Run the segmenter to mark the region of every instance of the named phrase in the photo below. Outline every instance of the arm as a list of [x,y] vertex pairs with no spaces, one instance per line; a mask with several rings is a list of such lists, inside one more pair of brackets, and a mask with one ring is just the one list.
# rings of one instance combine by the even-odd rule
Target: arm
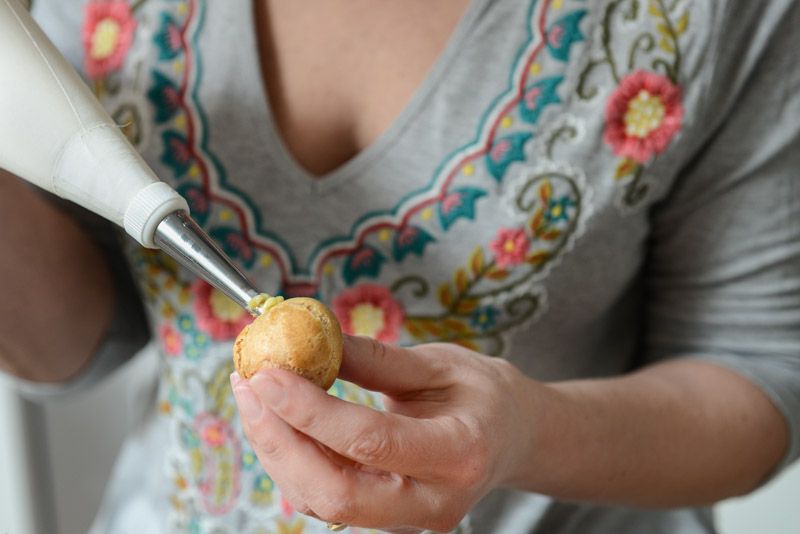
[[526,377],[506,361],[477,354],[456,346],[435,344],[408,349],[386,346],[364,338],[347,338],[341,378],[386,393],[384,413],[336,399],[293,373],[279,370],[263,370],[248,381],[232,378],[244,428],[262,464],[298,510],[331,521],[376,528],[424,528],[447,532],[455,527],[471,506],[493,488],[512,487],[552,495],[562,499],[645,506],[703,505],[751,490],[775,467],[787,447],[787,424],[763,392],[731,371],[705,362],[678,360],[656,365],[625,377],[601,380],[581,380],[547,385]]
[[0,244],[5,252],[0,257],[0,351],[0,368],[18,377],[37,382],[62,382],[77,374],[90,360],[111,320],[114,297],[110,272],[100,251],[74,221],[16,178],[0,171],[0,210],[6,223],[0,225]]
[[528,413],[538,436],[532,439],[517,472],[509,480],[515,487],[547,494],[565,500],[602,502],[651,507],[700,506],[752,491],[773,471],[787,450],[788,436],[786,422],[767,396],[754,385],[728,369],[705,362],[687,359],[664,362],[623,377],[599,380],[579,380],[542,387],[524,378]]

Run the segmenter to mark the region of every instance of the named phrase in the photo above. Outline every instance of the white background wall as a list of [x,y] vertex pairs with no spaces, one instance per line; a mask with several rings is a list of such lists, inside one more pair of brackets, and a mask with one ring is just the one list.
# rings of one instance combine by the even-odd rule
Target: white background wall
[[[51,466],[58,531],[46,534],[84,534],[88,528],[100,499],[107,476],[126,430],[138,417],[137,409],[147,394],[145,385],[155,369],[155,360],[146,354],[90,392],[49,406],[44,413],[49,440],[47,449]],[[721,534],[800,534],[800,464],[796,466],[764,488],[749,497],[727,501],[717,508]],[[25,450],[20,448],[18,428],[20,424],[17,401],[6,391],[0,391],[0,534],[33,534],[35,522],[30,514],[42,513],[39,499],[26,500],[27,487],[32,482],[23,478]]]

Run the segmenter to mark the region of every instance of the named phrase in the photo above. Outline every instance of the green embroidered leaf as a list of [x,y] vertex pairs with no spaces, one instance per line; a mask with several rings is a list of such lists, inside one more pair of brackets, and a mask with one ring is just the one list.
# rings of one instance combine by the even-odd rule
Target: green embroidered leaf
[[478,300],[474,299],[462,299],[458,304],[456,308],[456,312],[460,314],[469,314],[473,312],[477,309],[479,304]]
[[671,41],[672,40],[665,37],[662,37],[659,41],[659,47],[663,50],[671,54],[675,52],[675,49]]
[[469,278],[466,272],[463,268],[459,268],[456,272],[454,276],[454,281],[457,293],[460,294],[464,292],[467,287],[469,283]]
[[664,23],[659,23],[656,27],[658,32],[664,37],[666,38],[670,38],[671,36],[671,32],[668,26]]
[[561,235],[561,231],[557,229],[553,229],[542,233],[539,237],[542,239],[547,241],[551,241],[556,239]]
[[471,331],[468,326],[462,322],[456,319],[448,318],[442,319],[442,325],[449,331],[461,334]]
[[448,283],[444,283],[439,287],[438,292],[438,297],[440,302],[446,309],[452,307],[453,299],[451,287]]
[[505,280],[510,274],[507,270],[494,267],[486,273],[486,277],[491,280],[498,281]]
[[545,178],[542,183],[539,190],[540,196],[541,201],[546,205],[548,203],[553,191],[551,182]]
[[544,219],[544,215],[545,211],[543,207],[539,207],[535,212],[529,223],[529,227],[533,235],[538,235],[542,227]]
[[679,18],[675,26],[675,31],[678,35],[682,35],[686,30],[688,26],[689,20],[689,12],[687,11]]
[[424,338],[424,333],[420,326],[419,327],[418,321],[411,319],[407,319],[405,322],[405,327],[411,336],[417,339]]
[[548,258],[550,254],[546,251],[542,250],[538,250],[532,252],[527,255],[525,259],[526,263],[533,265],[540,265],[544,263]]
[[651,0],[648,5],[648,13],[653,16],[659,18],[663,16],[659,5],[656,0]]
[[629,158],[625,158],[620,161],[615,172],[614,179],[616,180],[620,180],[634,173],[638,167],[638,163],[636,161]]
[[478,246],[473,252],[470,258],[469,263],[473,276],[476,277],[480,276],[482,270],[484,269],[485,261],[484,255],[482,247]]
[[420,325],[425,331],[429,333],[435,337],[441,337],[444,333],[443,329],[439,326],[437,322],[432,320],[420,320]]

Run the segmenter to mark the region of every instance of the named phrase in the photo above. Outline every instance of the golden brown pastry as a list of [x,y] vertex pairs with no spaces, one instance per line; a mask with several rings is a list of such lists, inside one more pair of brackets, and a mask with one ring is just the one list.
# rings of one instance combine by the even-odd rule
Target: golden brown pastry
[[292,371],[310,380],[326,390],[331,386],[338,374],[342,359],[343,340],[340,326],[334,314],[323,304],[315,299],[302,297],[285,300],[270,306],[238,335],[234,347],[234,364],[239,375],[246,379],[265,367],[280,368]]

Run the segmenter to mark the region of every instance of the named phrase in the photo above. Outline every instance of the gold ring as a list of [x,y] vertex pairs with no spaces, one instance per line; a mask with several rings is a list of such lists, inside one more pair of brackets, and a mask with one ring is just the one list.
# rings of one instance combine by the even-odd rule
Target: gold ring
[[344,529],[348,528],[348,525],[344,523],[336,522],[327,522],[326,527],[330,530],[334,532],[339,532],[344,530]]

